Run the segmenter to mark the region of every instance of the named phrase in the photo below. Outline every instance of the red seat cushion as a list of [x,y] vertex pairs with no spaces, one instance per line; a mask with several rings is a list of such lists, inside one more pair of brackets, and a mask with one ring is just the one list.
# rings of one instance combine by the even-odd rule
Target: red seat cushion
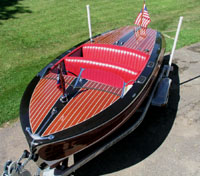
[[[81,67],[87,69],[83,72],[82,77],[84,78],[93,80],[119,87],[124,85],[120,82],[128,82],[131,80],[136,80],[148,61],[149,55],[144,53],[123,47],[116,46],[112,45],[96,44],[83,44],[78,50],[82,49],[82,57],[77,57],[69,56],[64,58],[66,69],[78,75]],[[118,79],[120,81],[115,81]]]
[[123,81],[127,82],[130,80],[135,80],[138,74],[135,72],[125,68],[109,64],[99,62],[91,61],[88,59],[80,59],[80,57],[68,57],[70,58],[66,58],[65,61],[66,69],[78,75],[80,71],[80,68],[84,68],[85,70],[84,72],[83,70],[82,78],[90,79],[93,80],[104,83],[109,84],[116,87],[122,87],[123,85]]
[[147,54],[135,50],[117,46],[112,45],[94,44],[84,44],[82,48],[83,57],[86,58],[90,58],[90,60],[92,60],[103,63],[106,63],[119,66],[139,72],[144,68],[149,57]]

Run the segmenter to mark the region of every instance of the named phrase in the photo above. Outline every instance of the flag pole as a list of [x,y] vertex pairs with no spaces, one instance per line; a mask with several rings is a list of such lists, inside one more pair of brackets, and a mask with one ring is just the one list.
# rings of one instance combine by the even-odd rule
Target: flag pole
[[62,96],[61,94],[60,100],[62,103],[66,103],[68,101],[67,94],[65,91],[65,80],[63,74],[63,70],[61,64],[61,62],[59,68],[60,66],[60,74],[59,75],[60,79],[60,83],[62,91]]
[[183,18],[183,16],[181,16],[179,20],[178,26],[177,29],[175,38],[172,50],[170,56],[169,64],[169,68],[167,72],[167,76],[168,76],[171,69],[171,67],[172,61],[176,46],[177,43],[180,30]]
[[89,35],[90,41],[93,42],[92,37],[92,31],[91,24],[90,11],[89,5],[86,5],[87,11],[88,21]]
[[63,95],[64,97],[65,95],[65,80],[64,80],[62,67],[60,67],[61,69],[60,68],[60,73],[61,87]]
[[144,11],[144,8],[145,0],[144,0],[143,5],[142,12],[142,16],[140,22],[140,28],[142,24],[143,15]]

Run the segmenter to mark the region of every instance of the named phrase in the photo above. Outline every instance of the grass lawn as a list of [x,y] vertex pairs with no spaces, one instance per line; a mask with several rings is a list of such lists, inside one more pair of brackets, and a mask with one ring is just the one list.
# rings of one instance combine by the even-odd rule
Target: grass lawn
[[[90,4],[93,35],[112,29],[127,25],[132,25],[135,19],[142,7],[143,1],[141,0],[64,0],[17,0],[13,1],[5,0],[1,0],[0,3],[0,125],[8,121],[19,117],[19,107],[21,98],[26,87],[31,80],[43,67],[57,56],[69,48],[88,38],[87,15],[85,5]],[[184,16],[182,28],[177,47],[179,48],[200,41],[200,23],[199,19],[200,15],[200,5],[199,0],[153,0],[146,3],[152,21],[149,26],[162,32],[174,38],[179,16]],[[171,50],[173,40],[167,38],[167,51]]]

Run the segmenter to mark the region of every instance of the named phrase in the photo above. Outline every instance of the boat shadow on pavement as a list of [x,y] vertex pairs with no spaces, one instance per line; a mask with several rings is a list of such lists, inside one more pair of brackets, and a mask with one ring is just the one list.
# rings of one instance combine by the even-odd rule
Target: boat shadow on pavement
[[[142,161],[149,156],[158,149],[160,145],[164,142],[168,135],[173,125],[177,113],[180,96],[179,92],[180,90],[179,74],[178,70],[179,70],[177,65],[173,64],[173,72],[170,73],[170,78],[172,79],[172,83],[170,91],[169,101],[167,107],[163,108],[155,107],[150,107],[142,124],[132,133],[125,138],[91,161],[76,171],[74,175],[77,176],[85,176],[83,175],[92,176],[101,175],[115,172],[132,166]],[[170,58],[168,54],[165,58],[166,59]]]

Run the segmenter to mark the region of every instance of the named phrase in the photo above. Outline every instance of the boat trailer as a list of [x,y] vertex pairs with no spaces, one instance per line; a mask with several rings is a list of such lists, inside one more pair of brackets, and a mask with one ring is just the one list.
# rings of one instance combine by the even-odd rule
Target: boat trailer
[[[62,166],[59,168],[50,169],[46,169],[42,171],[38,168],[38,170],[34,176],[40,176],[42,172],[43,176],[67,176],[75,172],[79,168],[90,161],[121,140],[127,136],[131,133],[140,125],[144,118],[148,110],[150,105],[159,106],[165,106],[168,101],[169,90],[171,82],[171,79],[166,75],[169,68],[169,65],[164,65],[160,71],[159,77],[158,77],[156,82],[151,92],[146,101],[142,104],[138,110],[134,115],[135,117],[126,122],[125,124],[110,136],[99,142],[93,146],[88,148],[81,152],[73,155],[69,157],[67,162],[65,164],[66,167]],[[6,162],[2,176],[31,176],[30,172],[24,168],[29,161],[32,160],[32,154],[25,150],[21,157],[20,157],[18,161],[8,161]],[[21,161],[24,160],[24,162]]]
[[[63,162],[61,166],[53,169],[48,168],[42,171],[38,168],[37,173],[33,176],[41,176],[41,171],[43,176],[67,176],[73,173],[78,169],[90,161],[121,140],[127,136],[131,133],[140,125],[144,118],[148,110],[150,105],[161,107],[167,105],[168,101],[169,91],[172,80],[169,77],[169,73],[172,69],[172,60],[178,38],[178,36],[180,29],[183,17],[180,17],[175,39],[170,58],[168,64],[164,64],[160,70],[158,77],[146,101],[145,100],[138,110],[134,115],[136,117],[130,119],[120,128],[112,134],[103,140],[84,150],[78,153],[71,156],[65,161]],[[12,161],[10,160],[5,163],[4,170],[2,176],[31,176],[31,173],[25,169],[26,164],[31,160],[32,160],[33,154],[25,150],[21,157],[16,161]]]

